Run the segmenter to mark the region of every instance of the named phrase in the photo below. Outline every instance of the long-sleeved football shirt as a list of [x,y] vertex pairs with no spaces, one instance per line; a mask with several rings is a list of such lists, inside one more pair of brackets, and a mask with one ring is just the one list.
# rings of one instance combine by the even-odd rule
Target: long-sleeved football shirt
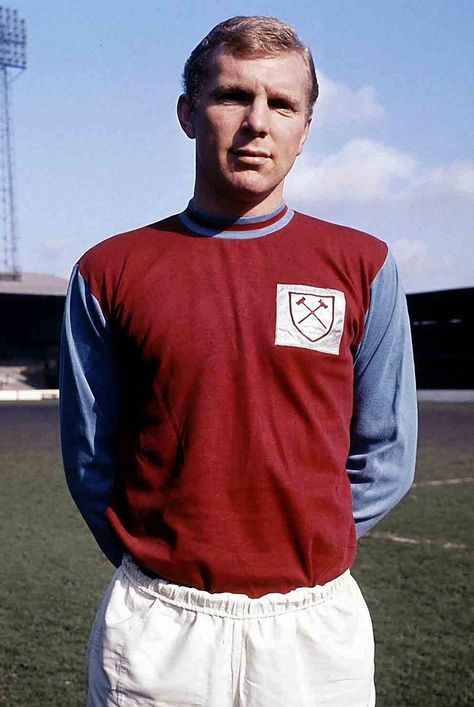
[[352,566],[357,537],[366,532],[392,508],[409,488],[413,476],[416,441],[416,398],[413,361],[406,302],[394,262],[384,242],[366,234],[291,211],[285,206],[258,218],[219,219],[200,212],[191,202],[185,212],[149,226],[110,238],[89,250],[74,268],[66,302],[61,355],[61,423],[64,466],[70,491],[103,552],[118,565],[125,550],[147,571],[177,583],[211,591],[244,593],[252,597],[325,583]]

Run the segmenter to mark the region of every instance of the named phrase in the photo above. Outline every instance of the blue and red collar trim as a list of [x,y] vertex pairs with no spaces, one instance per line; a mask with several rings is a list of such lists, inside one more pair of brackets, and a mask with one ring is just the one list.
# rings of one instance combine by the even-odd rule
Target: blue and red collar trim
[[279,230],[288,224],[294,216],[294,212],[283,203],[276,209],[264,215],[253,217],[219,217],[208,214],[195,207],[191,199],[186,210],[177,216],[181,221],[193,234],[206,237],[238,239],[246,239],[264,236]]

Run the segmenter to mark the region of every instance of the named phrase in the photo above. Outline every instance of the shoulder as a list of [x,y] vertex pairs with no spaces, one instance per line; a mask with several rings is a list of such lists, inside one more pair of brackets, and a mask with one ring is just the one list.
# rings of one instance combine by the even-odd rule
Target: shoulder
[[173,215],[155,223],[112,236],[98,243],[85,252],[78,262],[78,272],[94,296],[98,299],[107,314],[112,310],[115,293],[126,286],[129,282],[141,279],[143,271],[151,264],[156,262],[160,248],[182,230],[180,219]]
[[370,281],[374,279],[385,263],[388,256],[388,245],[380,238],[355,228],[319,219],[299,212],[295,212],[294,224],[302,234],[326,251],[330,257],[337,260],[350,271],[360,269],[364,271]]
[[172,234],[179,229],[179,219],[174,215],[155,223],[111,236],[94,245],[84,253],[78,262],[80,270],[83,276],[93,271],[97,271],[103,268],[109,269],[118,263],[122,263],[138,251],[144,251],[155,243],[160,235]]
[[384,241],[377,237],[368,233],[352,227],[331,222],[301,213],[302,212],[295,212],[295,219],[299,227],[322,238],[330,239],[333,244],[341,245],[347,248],[357,249],[368,252],[374,250],[386,255],[388,247]]

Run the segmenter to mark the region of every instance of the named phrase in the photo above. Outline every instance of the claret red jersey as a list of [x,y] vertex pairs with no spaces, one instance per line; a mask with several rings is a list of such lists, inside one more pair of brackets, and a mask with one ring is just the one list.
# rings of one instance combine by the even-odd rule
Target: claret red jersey
[[[81,258],[77,273],[94,328],[90,363],[110,360],[96,386],[108,388],[115,407],[114,428],[101,434],[100,426],[107,418],[98,404],[96,456],[113,468],[103,512],[121,546],[147,571],[177,583],[211,591],[243,593],[253,597],[324,583],[340,575],[353,561],[356,545],[350,481],[345,467],[350,451],[354,396],[354,357],[363,338],[372,284],[387,259],[387,246],[375,237],[283,209],[264,219],[222,223],[189,209],[183,214],[101,242]],[[106,391],[102,392],[103,406],[108,406]]]

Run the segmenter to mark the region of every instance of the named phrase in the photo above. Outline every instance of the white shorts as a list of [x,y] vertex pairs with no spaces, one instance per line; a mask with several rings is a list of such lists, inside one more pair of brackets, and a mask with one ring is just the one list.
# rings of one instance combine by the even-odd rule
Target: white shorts
[[269,594],[257,599],[230,593],[213,594],[147,577],[130,559],[126,558],[114,575],[99,608],[89,642],[89,684],[88,707],[120,706],[129,707],[180,707],[371,707],[375,706],[373,632],[368,609],[357,584],[349,571],[323,586],[296,589],[286,594]]

